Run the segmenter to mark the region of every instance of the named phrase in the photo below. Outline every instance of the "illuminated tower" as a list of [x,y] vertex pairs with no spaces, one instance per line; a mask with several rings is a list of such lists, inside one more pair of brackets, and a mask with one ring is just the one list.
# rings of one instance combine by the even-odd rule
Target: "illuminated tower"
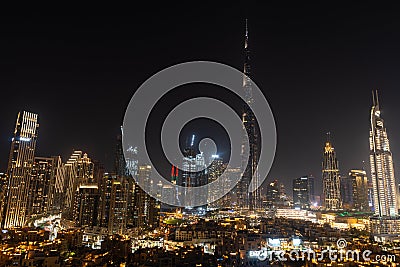
[[304,176],[297,178],[293,179],[293,203],[295,208],[306,209],[310,208],[310,193],[309,191],[311,186],[310,185],[310,181],[308,176]]
[[332,144],[330,140],[330,132],[327,135],[327,140],[325,143],[323,158],[322,170],[323,190],[323,207],[327,210],[337,210],[341,208],[340,180],[338,161],[336,157],[336,153]]
[[38,121],[38,115],[30,112],[22,111],[18,113],[13,139],[12,140],[7,172],[9,179],[7,189],[7,200],[5,216],[3,222],[3,227],[7,228],[12,227],[24,226],[28,213],[28,200],[30,180],[30,175],[34,162],[35,146],[36,148],[37,131],[39,126]]
[[270,209],[276,208],[279,200],[280,190],[280,188],[278,180],[274,180],[267,185],[266,192],[266,206],[269,210]]
[[[158,226],[159,219],[160,203],[155,199],[148,194],[141,188],[139,186],[135,186],[135,204],[134,225],[141,230],[148,229],[152,229]],[[147,185],[146,190],[150,190],[151,185],[151,177],[152,167],[149,165],[138,165],[138,178],[141,183]]]
[[384,126],[384,121],[381,117],[377,91],[373,92],[373,105],[371,109],[370,121],[371,125],[369,141],[370,141],[370,155],[371,173],[373,185],[375,210],[375,215],[381,217],[389,216],[393,217],[398,216],[397,197],[396,184],[394,174],[394,169],[393,165],[392,154],[390,150],[389,141],[386,130]]
[[373,94],[373,103],[370,115],[370,135],[369,139],[370,143],[370,154],[371,178],[373,186],[374,200],[374,216],[370,217],[371,232],[375,235],[391,235],[393,234],[397,236],[400,232],[400,220],[398,214],[397,193],[392,154],[390,150],[389,141],[386,130],[384,126],[384,121],[381,116],[377,90]]
[[350,170],[349,175],[351,179],[352,183],[352,192],[353,208],[357,211],[368,211],[370,210],[368,202],[368,180],[366,172],[363,170]]
[[[75,204],[77,203],[76,197],[80,197],[82,192],[84,194],[94,194],[94,191],[98,190],[99,186],[97,179],[94,175],[94,164],[87,154],[80,151],[74,151],[70,158],[65,165],[65,186],[66,190],[65,195],[65,200],[63,210],[63,216],[67,218],[73,218],[77,213]],[[95,190],[95,186],[97,189]],[[80,190],[83,192],[78,191]]]
[[[226,166],[224,166],[222,159],[217,155],[212,155],[211,158],[211,163],[208,169],[208,182],[210,183],[215,181],[218,179],[226,179],[226,175],[224,176],[222,175],[224,171]],[[214,208],[219,208],[223,207],[223,202],[225,198],[225,197],[218,199],[218,196],[222,195],[224,189],[223,187],[220,187],[213,189],[208,192],[208,199],[209,207]]]
[[[258,179],[253,178],[259,174],[256,172],[258,161],[260,141],[259,143],[259,132],[257,122],[251,108],[254,102],[252,94],[252,87],[250,75],[251,75],[250,62],[250,55],[248,34],[247,19],[246,24],[244,48],[244,54],[243,87],[245,94],[245,98],[246,104],[243,109],[242,118],[244,129],[247,133],[249,140],[249,158],[242,157],[242,167],[245,171],[241,180],[238,186],[238,203],[240,207],[245,207],[251,210],[261,208],[260,190],[256,190],[255,192],[248,192],[248,189],[250,182],[257,183]],[[253,184],[254,188],[258,188],[259,184]],[[243,143],[242,150],[243,155],[245,147]]]
[[98,218],[99,192],[97,184],[82,184],[77,187],[74,198],[74,202],[73,217],[76,225],[79,226],[90,226],[90,227],[98,225]]
[[76,191],[76,186],[77,166],[78,162],[82,156],[82,151],[74,151],[73,153],[64,166],[65,170],[64,175],[65,175],[64,186],[65,190],[64,191],[64,199],[62,208],[63,210],[63,217],[67,216],[68,217],[72,218],[72,212],[74,201],[74,194]]
[[127,225],[128,209],[128,203],[129,191],[130,185],[126,177],[117,177],[117,179],[112,181],[111,185],[110,200],[110,205],[108,227],[108,233],[111,234],[120,234],[120,235],[124,234]]
[[53,157],[35,157],[34,164],[31,171],[30,178],[30,183],[28,197],[28,216],[31,217],[45,216],[45,215],[60,211],[59,198],[59,189],[58,187],[60,182],[63,178],[61,169],[62,169],[61,156],[55,156]]

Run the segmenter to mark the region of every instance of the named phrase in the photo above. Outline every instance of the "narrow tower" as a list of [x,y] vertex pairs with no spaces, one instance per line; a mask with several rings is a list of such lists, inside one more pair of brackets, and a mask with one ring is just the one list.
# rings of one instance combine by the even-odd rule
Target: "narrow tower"
[[373,185],[375,209],[375,215],[380,217],[391,216],[393,217],[398,216],[397,197],[397,193],[393,165],[392,154],[390,150],[389,141],[383,119],[381,118],[380,109],[377,90],[373,94],[373,104],[371,109],[370,120],[371,124],[369,142],[370,140],[370,160],[372,181]]
[[322,170],[323,190],[323,207],[327,210],[337,210],[341,208],[340,180],[339,169],[338,161],[336,157],[336,153],[330,139],[330,133],[327,133],[327,139],[325,143],[323,158]]
[[12,140],[7,172],[9,179],[8,184],[6,210],[4,219],[2,224],[4,228],[17,227],[24,226],[28,215],[28,197],[30,190],[30,176],[34,162],[34,157],[36,145],[37,131],[39,126],[38,121],[38,115],[30,112],[22,111],[18,113],[18,115]]
[[[252,94],[250,59],[248,25],[246,20],[245,32],[244,53],[243,87],[245,94],[245,98],[246,104],[243,108],[242,118],[244,130],[247,132],[249,143],[249,158],[243,157],[242,160],[242,168],[245,169],[243,176],[238,186],[238,206],[247,208],[250,210],[261,208],[261,203],[260,190],[256,190],[255,192],[248,192],[250,182],[257,183],[258,179],[253,178],[258,175],[257,171],[259,148],[260,144],[259,139],[258,127],[256,119],[252,111],[252,105],[254,101]],[[254,188],[259,188],[259,184],[253,184]],[[245,145],[243,143],[242,152],[244,154]]]

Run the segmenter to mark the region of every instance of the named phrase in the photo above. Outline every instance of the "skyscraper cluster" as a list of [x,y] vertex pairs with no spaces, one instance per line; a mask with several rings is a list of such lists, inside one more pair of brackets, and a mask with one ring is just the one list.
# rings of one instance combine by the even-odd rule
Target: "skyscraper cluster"
[[[36,155],[36,145],[39,126],[37,114],[25,111],[19,111],[11,143],[7,172],[0,174],[0,221],[3,228],[21,227],[31,224],[35,219],[55,214],[62,214],[62,218],[80,227],[93,227],[97,226],[107,228],[109,233],[123,234],[127,228],[150,229],[158,227],[160,210],[170,210],[177,208],[165,206],[145,192],[150,191],[175,199],[203,198],[208,200],[210,210],[233,206],[245,210],[276,209],[290,202],[282,184],[275,180],[265,185],[266,191],[265,196],[261,195],[261,190],[248,191],[251,182],[257,182],[257,169],[261,140],[256,119],[251,109],[253,103],[250,62],[249,37],[246,23],[244,50],[244,64],[243,87],[246,101],[242,111],[243,133],[248,133],[249,151],[244,151],[246,145],[242,146],[243,155],[248,154],[248,158],[243,156],[240,168],[228,167],[218,155],[207,155],[194,149],[195,135],[191,136],[190,142],[183,151],[182,169],[172,166],[171,173],[171,184],[165,185],[152,180],[152,166],[138,163],[136,146],[129,146],[124,152],[120,136],[117,141],[115,160],[115,169],[111,172],[107,172],[101,163],[92,159],[88,154],[76,149],[64,163],[60,156],[43,157]],[[341,174],[337,154],[329,132],[323,147],[321,182],[322,186],[321,207],[325,211],[355,210],[365,212],[374,211],[374,216],[370,218],[373,233],[384,234],[400,233],[400,222],[398,210],[398,190],[395,177],[393,160],[388,136],[381,114],[377,91],[374,91],[370,118],[369,153],[371,174],[368,180],[367,172],[362,168],[351,168],[346,175]],[[299,209],[309,209],[319,202],[314,192],[315,180],[312,175],[306,175],[293,179],[293,207]],[[230,174],[243,171],[243,175],[236,188],[221,199],[217,199],[225,189],[223,185],[216,190],[201,196],[193,196],[191,188],[205,185],[220,179],[229,179]],[[186,188],[184,196],[179,196],[173,185],[180,185]],[[140,188],[134,179],[142,181],[150,188]],[[202,207],[185,207],[186,210],[206,210]]]
[[323,154],[322,173],[323,192],[322,197],[322,208],[328,211],[353,210],[367,212],[371,211],[371,206],[369,202],[369,182],[366,171],[362,169],[353,169],[349,170],[348,176],[344,175],[340,173],[339,164],[331,139],[330,134],[328,132]]
[[[347,210],[352,211],[365,212],[374,214],[370,219],[371,233],[380,235],[400,234],[400,220],[398,210],[399,193],[396,184],[394,169],[394,165],[387,132],[381,114],[377,91],[373,91],[373,102],[370,115],[370,125],[369,144],[370,152],[369,156],[370,162],[370,177],[368,177],[367,172],[364,168],[358,168],[350,169],[347,174],[340,173],[339,164],[336,151],[332,142],[330,133],[328,133],[323,149],[322,172],[322,185],[321,206],[322,210],[329,212],[334,212]],[[314,195],[314,178],[311,176],[305,176],[293,179],[293,207],[301,209],[317,208],[318,200],[316,195]],[[277,202],[279,191],[279,184],[276,180],[267,185],[267,207],[274,207],[273,203]]]
[[18,115],[11,145],[8,167],[6,173],[2,174],[0,198],[1,198],[0,215],[1,223],[3,228],[21,227],[32,224],[35,219],[56,214],[62,214],[62,218],[71,222],[76,226],[85,227],[92,227],[97,226],[107,228],[110,234],[116,233],[121,234],[129,227],[153,228],[157,226],[160,206],[135,183],[132,175],[151,177],[151,166],[145,165],[139,165],[135,156],[137,152],[134,148],[129,147],[125,161],[122,149],[121,138],[118,139],[116,152],[115,169],[112,173],[106,172],[100,162],[93,160],[83,151],[75,150],[66,162],[62,162],[61,156],[42,157],[36,156],[36,145],[38,134],[38,115],[27,111],[21,111]]

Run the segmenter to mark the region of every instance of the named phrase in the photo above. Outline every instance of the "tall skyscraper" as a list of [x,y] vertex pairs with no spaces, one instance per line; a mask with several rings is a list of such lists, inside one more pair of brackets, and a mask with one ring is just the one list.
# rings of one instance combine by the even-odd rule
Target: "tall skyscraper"
[[[121,134],[117,138],[116,152],[115,163],[115,172],[118,177],[128,182],[127,200],[127,214],[126,227],[134,227],[135,200],[134,195],[135,191],[136,183],[134,179],[137,175],[138,171],[138,167],[137,148],[130,145],[126,152],[126,160],[123,152],[122,139],[123,130],[121,126]],[[110,179],[109,187],[107,192],[111,192],[110,190],[112,183]],[[108,216],[106,222],[105,226],[108,226]],[[110,194],[109,197],[108,204],[111,198]],[[102,189],[103,191],[106,189]]]
[[338,161],[336,157],[336,153],[330,139],[330,132],[327,135],[327,140],[325,144],[323,156],[322,172],[323,188],[323,207],[327,210],[337,210],[342,207],[341,200],[340,183],[339,166]]
[[3,221],[5,217],[6,205],[7,203],[6,204],[7,197],[6,199],[7,193],[7,189],[8,177],[6,173],[0,173],[0,223],[3,222]]
[[54,177],[55,175],[54,182],[54,186],[53,193],[54,191],[53,202],[53,207],[54,213],[62,211],[63,206],[64,202],[64,194],[66,190],[65,187],[65,168],[64,163],[62,163],[61,157],[57,156],[59,157],[53,157],[54,161]]
[[370,115],[370,135],[369,139],[370,147],[370,158],[371,172],[374,195],[374,212],[375,218],[372,218],[371,225],[373,233],[384,234],[393,234],[400,233],[398,216],[397,193],[396,182],[394,174],[393,160],[388,137],[381,114],[377,90],[373,94],[373,103]]
[[308,188],[309,194],[310,206],[314,205],[316,204],[315,191],[315,177],[314,179],[313,175],[307,175],[308,179],[309,189]]
[[387,216],[398,216],[397,198],[397,194],[392,155],[386,130],[384,126],[384,121],[381,117],[380,113],[380,109],[377,91],[373,92],[373,105],[371,109],[371,125],[369,142],[370,140],[370,155],[371,173],[374,191],[375,215],[380,217]]
[[31,217],[44,216],[54,212],[58,211],[55,205],[58,200],[56,197],[56,186],[57,180],[62,179],[59,169],[62,165],[61,161],[61,157],[57,156],[52,157],[35,157],[34,164],[31,171],[30,178],[30,183],[28,197],[28,216]]
[[9,180],[8,179],[7,194],[7,200],[5,215],[4,219],[2,223],[4,228],[24,226],[28,215],[28,200],[31,170],[34,164],[34,158],[36,145],[38,126],[38,115],[27,111],[22,111],[18,113],[14,134],[12,140],[7,172]]
[[[249,158],[243,157],[242,162],[242,168],[245,169],[241,180],[238,184],[238,198],[239,206],[248,208],[251,210],[261,208],[261,204],[260,189],[253,192],[248,192],[248,189],[250,182],[257,183],[258,179],[252,179],[259,174],[256,172],[258,161],[260,143],[258,125],[251,107],[254,102],[252,94],[250,59],[249,40],[248,29],[246,20],[245,38],[244,47],[244,53],[243,88],[245,92],[245,96],[246,104],[243,109],[242,118],[244,130],[247,132],[249,143]],[[245,145],[242,145],[242,154],[244,154]],[[259,188],[259,184],[254,184],[255,188]]]
[[357,211],[366,211],[364,212],[370,211],[370,209],[368,201],[368,180],[366,172],[363,170],[350,170],[349,175],[351,179],[352,187],[352,200],[353,208]]
[[129,206],[130,202],[130,198],[132,194],[131,189],[130,178],[126,176],[121,176],[114,173],[104,173],[103,176],[100,187],[99,220],[99,225],[108,229],[108,234],[123,234],[128,225],[128,221],[133,227],[133,220],[129,222],[130,218],[128,217],[133,216]]
[[266,192],[266,207],[270,209],[275,208],[276,208],[278,203],[279,203],[280,197],[280,183],[277,181],[279,180],[274,180],[267,185]]
[[[141,188],[139,186],[135,186],[135,204],[134,221],[134,225],[141,230],[146,229],[150,229],[158,226],[159,219],[160,203],[155,199],[148,194]],[[147,185],[152,186],[150,182],[151,173],[152,169],[150,165],[139,165],[138,168],[138,178],[142,183]]]
[[72,219],[72,212],[74,201],[74,193],[76,192],[77,186],[76,178],[77,176],[77,166],[78,162],[82,156],[82,151],[74,151],[70,158],[69,158],[64,166],[65,168],[65,175],[64,186],[65,190],[64,195],[64,200],[62,209],[63,211],[63,217],[68,217],[66,218]]
[[73,219],[76,214],[76,207],[73,206],[79,202],[74,198],[82,196],[79,189],[82,185],[81,191],[85,194],[94,194],[93,191],[95,191],[94,187],[99,188],[99,183],[98,178],[94,176],[95,165],[85,152],[84,154],[82,151],[74,151],[72,155],[65,165],[65,189],[66,187],[65,200],[63,210],[63,217]]
[[349,177],[342,175],[340,177],[340,185],[342,208],[345,209],[352,209],[353,207],[353,190],[352,177]]
[[[208,168],[208,182],[210,183],[215,181],[218,179],[225,179],[226,175],[223,177],[220,176],[223,174],[225,167],[222,160],[218,155],[212,155],[210,160],[211,164]],[[217,196],[220,196],[224,189],[225,188],[216,188],[218,189],[210,190],[208,193],[208,203],[210,203],[208,206],[212,208],[219,208],[223,207],[223,203],[224,197],[220,199],[217,199]]]
[[295,208],[306,209],[310,208],[310,184],[309,177],[307,176],[303,176],[298,178],[293,179],[293,204]]
[[74,198],[73,218],[77,226],[90,226],[88,227],[96,226],[98,223],[99,199],[99,190],[97,184],[80,184],[77,188]]
[[[164,184],[163,186],[162,184],[162,197],[171,201],[177,200],[179,204],[179,199],[178,190],[173,186],[168,184]],[[171,173],[170,180],[173,185],[176,185],[178,181],[179,175],[179,169],[173,165],[172,165],[171,169]],[[161,210],[164,212],[171,212],[176,211],[180,208],[173,206],[169,205],[165,203],[161,203]]]
[[119,234],[123,235],[127,226],[128,208],[129,186],[130,186],[128,180],[122,176],[113,181],[111,185],[109,218],[108,225],[108,234]]
[[[194,197],[204,199],[202,200],[207,200],[207,194],[194,196],[192,192],[191,188],[201,186],[207,184],[207,170],[206,168],[204,154],[200,153],[196,154],[195,146],[194,145],[195,139],[195,135],[192,135],[190,142],[184,150],[183,153],[184,156],[182,162],[182,185],[187,188],[185,191],[185,196],[186,203],[191,203]],[[187,208],[192,209],[193,207],[188,206]],[[197,208],[205,208],[204,206]]]
[[99,222],[100,226],[104,227],[108,227],[108,225],[110,218],[110,209],[112,189],[113,181],[117,181],[117,175],[112,173],[104,173],[101,184],[100,191],[100,211]]

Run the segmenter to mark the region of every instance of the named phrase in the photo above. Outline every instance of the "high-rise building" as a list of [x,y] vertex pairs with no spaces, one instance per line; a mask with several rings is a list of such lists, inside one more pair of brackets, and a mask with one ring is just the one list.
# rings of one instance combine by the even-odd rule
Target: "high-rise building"
[[323,190],[323,207],[327,210],[332,210],[332,211],[341,209],[342,206],[341,201],[340,183],[339,166],[338,161],[336,157],[336,153],[330,139],[330,132],[327,135],[327,140],[325,144],[323,156],[322,172]]
[[30,177],[30,181],[28,197],[28,217],[31,218],[31,217],[44,216],[50,214],[54,212],[58,212],[60,210],[55,209],[55,202],[59,200],[56,197],[56,186],[57,180],[63,179],[58,175],[63,175],[59,170],[62,166],[61,157],[57,156],[47,158],[45,157],[35,157],[34,164],[31,171]]
[[[135,200],[134,195],[136,184],[135,180],[133,179],[137,177],[138,169],[138,164],[137,147],[129,146],[124,156],[124,153],[122,143],[122,138],[123,130],[121,126],[121,134],[117,138],[116,152],[115,163],[115,172],[117,176],[121,179],[125,179],[128,183],[127,202],[127,216],[126,227],[130,228],[134,226]],[[106,222],[105,227],[108,227],[108,216]],[[108,185],[111,186],[111,181]],[[126,159],[124,158],[126,154]]]
[[[241,180],[238,184],[238,202],[239,206],[252,210],[261,208],[261,202],[260,189],[253,192],[249,192],[248,190],[250,182],[257,183],[259,179],[253,179],[258,175],[257,170],[260,143],[258,125],[257,121],[251,108],[254,102],[252,90],[250,60],[249,37],[248,33],[247,20],[246,21],[244,49],[244,64],[243,87],[245,94],[246,105],[244,106],[242,115],[243,129],[247,132],[249,144],[248,158],[242,156],[242,168],[245,170]],[[243,156],[245,153],[245,146],[243,143],[242,148]],[[260,185],[254,184],[254,188],[259,188]]]
[[370,176],[369,175],[368,184],[368,201],[369,209],[370,211],[374,211],[374,197],[373,184]]
[[67,161],[64,166],[65,170],[64,175],[65,173],[64,186],[65,189],[64,194],[64,200],[62,210],[63,208],[63,217],[68,217],[66,218],[72,219],[72,212],[74,201],[74,195],[76,191],[77,187],[77,183],[76,179],[77,175],[77,165],[82,156],[82,151],[74,151],[70,158]]
[[[210,160],[211,164],[208,168],[208,182],[210,183],[215,181],[218,179],[223,179],[227,177],[221,177],[226,167],[223,162],[221,158],[217,155],[212,155]],[[208,206],[211,208],[219,208],[223,207],[223,198],[219,199],[218,198],[223,192],[224,188],[219,187],[208,192],[208,203],[210,203]]]
[[80,184],[77,188],[77,190],[74,196],[73,214],[73,218],[77,226],[82,226],[80,227],[88,226],[90,227],[97,226],[98,222],[99,194],[99,190],[97,184]]
[[[171,173],[170,180],[171,182],[173,185],[168,184],[166,184],[162,185],[162,195],[163,199],[167,199],[169,201],[167,202],[172,202],[176,200],[179,203],[180,200],[178,195],[179,191],[174,186],[172,186],[177,184],[179,176],[179,168],[172,165],[171,169]],[[171,206],[171,205],[165,203],[161,203],[161,210],[164,212],[171,212],[175,211],[180,208],[175,206]]]
[[110,208],[109,214],[108,229],[108,234],[118,234],[122,235],[124,233],[127,226],[128,208],[129,187],[129,183],[125,176],[117,177],[118,179],[112,181],[111,187],[110,202],[109,208]]
[[295,208],[306,209],[310,208],[310,184],[309,177],[307,176],[303,176],[298,178],[293,179],[293,204]]
[[195,150],[194,145],[195,135],[192,135],[191,143],[184,149],[183,154],[184,156],[182,162],[182,185],[189,188],[192,187],[197,186],[198,182],[197,175],[197,159]]
[[366,172],[363,170],[350,170],[349,175],[351,179],[352,185],[352,200],[353,208],[357,211],[366,211],[364,212],[370,211],[370,209],[368,201],[368,180]]
[[14,134],[12,140],[7,172],[8,178],[6,208],[5,215],[2,224],[4,228],[24,226],[27,219],[28,211],[28,202],[30,179],[31,170],[34,164],[34,158],[36,145],[38,126],[38,115],[27,111],[22,111],[18,113]]
[[[159,220],[160,203],[155,199],[148,194],[140,187],[136,185],[135,188],[135,202],[134,221],[134,225],[140,229],[153,228],[158,226]],[[141,182],[141,184],[144,184],[150,187],[151,186],[151,173],[152,169],[150,165],[138,165],[138,178]]]
[[266,192],[266,207],[270,209],[272,208],[276,208],[280,200],[280,183],[277,181],[279,180],[274,180],[267,185]]
[[82,192],[90,194],[94,194],[93,191],[95,191],[94,187],[99,188],[99,179],[94,175],[95,165],[85,152],[84,154],[82,151],[74,151],[72,155],[65,165],[65,189],[66,187],[65,200],[63,210],[63,216],[67,218],[73,219],[76,214],[76,207],[73,206],[77,203],[76,197],[78,196],[79,189],[82,185]]
[[110,218],[110,210],[111,198],[113,181],[117,181],[117,175],[112,173],[104,173],[101,184],[100,191],[100,210],[99,223],[101,227],[108,227],[108,225]]
[[353,184],[352,177],[349,177],[342,175],[340,177],[340,185],[342,208],[345,209],[352,209],[353,207]]
[[375,215],[380,217],[387,216],[398,216],[397,198],[397,194],[392,155],[386,130],[384,126],[384,121],[381,117],[380,113],[380,109],[377,92],[374,92],[373,99],[373,104],[371,112],[370,146],[370,154],[371,174],[373,183],[374,191]]
[[314,179],[313,175],[308,175],[308,181],[309,189],[308,187],[309,196],[310,206],[314,206],[316,204],[315,187],[315,177]]
[[52,156],[54,165],[53,166],[54,179],[53,200],[52,206],[53,210],[53,213],[59,213],[63,209],[65,193],[66,189],[65,188],[65,167],[63,163],[62,162],[61,157],[57,156],[59,157],[53,157]]
[[4,217],[5,217],[6,200],[7,200],[6,197],[7,189],[8,177],[6,173],[0,173],[0,222],[2,222]]
[[[123,151],[122,139],[122,135],[118,135],[117,138],[116,148],[115,155],[115,168],[116,174],[122,176],[124,175],[128,176],[129,174],[129,172],[127,168]],[[121,126],[121,130],[122,132],[122,128]]]
[[[182,176],[182,186],[186,187],[185,194],[185,203],[192,203],[194,198],[200,198],[205,201],[207,201],[207,194],[194,196],[192,192],[191,188],[201,186],[207,184],[208,178],[204,155],[202,152],[197,154],[196,153],[194,144],[195,140],[195,135],[192,135],[190,143],[186,147],[183,152],[182,168],[181,172]],[[197,209],[203,209],[206,207],[202,206],[203,207],[197,207]],[[189,206],[185,208],[191,209],[194,207]]]
[[371,218],[371,222],[372,232],[378,234],[395,234],[400,232],[398,216],[397,193],[396,183],[393,164],[392,154],[390,149],[389,140],[381,113],[377,90],[373,94],[373,103],[370,115],[370,135],[369,139],[370,147],[370,155],[371,175],[374,192],[374,212],[375,218]]
[[220,192],[223,192],[230,191],[222,197],[218,202],[219,202],[221,207],[226,208],[241,208],[239,205],[238,199],[238,195],[239,195],[237,191],[238,187],[228,190],[231,188],[233,181],[237,181],[240,178],[242,171],[241,167],[234,167],[230,166],[226,163],[223,163],[222,169],[223,168],[224,173],[220,176],[219,180],[221,181],[220,186],[222,191]]

